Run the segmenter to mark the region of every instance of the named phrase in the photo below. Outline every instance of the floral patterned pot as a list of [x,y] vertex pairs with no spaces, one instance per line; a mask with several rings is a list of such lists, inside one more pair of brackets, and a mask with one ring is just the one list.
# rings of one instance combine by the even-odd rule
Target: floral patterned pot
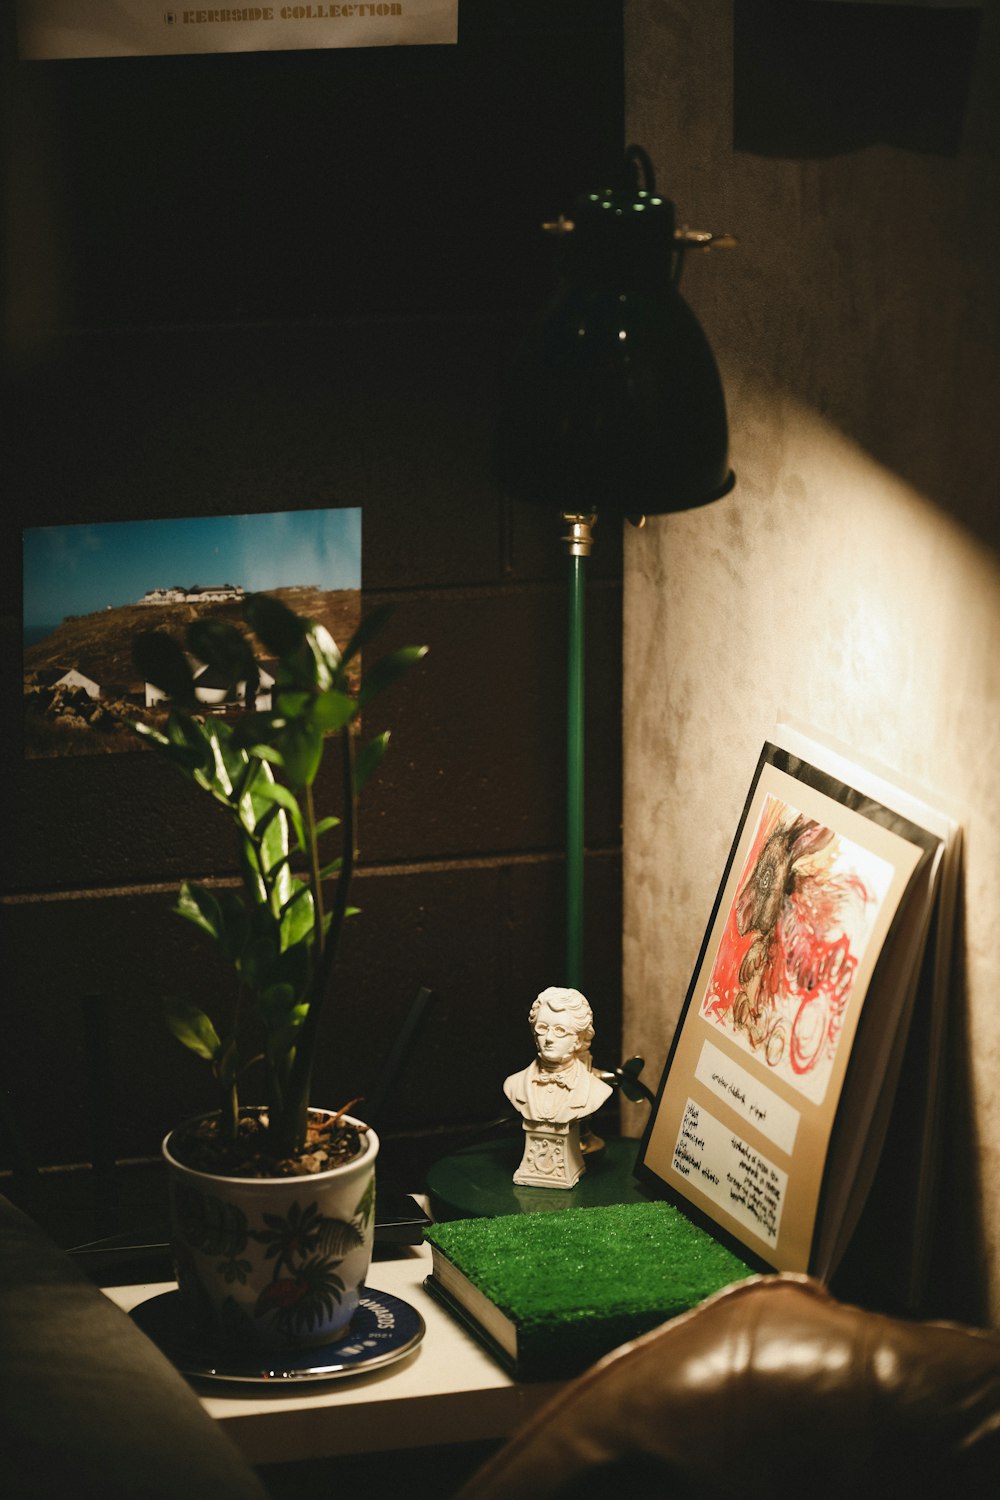
[[346,1330],[356,1310],[371,1258],[374,1230],[375,1162],[380,1143],[371,1128],[363,1132],[363,1149],[353,1160],[317,1174],[266,1179],[219,1176],[187,1167],[172,1154],[171,1143],[181,1131],[169,1133],[161,1147],[168,1167],[174,1267],[182,1297],[200,1326],[227,1347],[284,1350],[334,1343]]

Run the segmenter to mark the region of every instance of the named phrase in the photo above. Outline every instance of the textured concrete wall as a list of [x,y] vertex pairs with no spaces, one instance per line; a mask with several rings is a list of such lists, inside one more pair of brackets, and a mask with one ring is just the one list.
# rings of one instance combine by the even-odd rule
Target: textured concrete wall
[[[851,142],[849,96],[820,151],[797,149],[791,131],[754,150],[754,119],[743,110],[750,68],[775,92],[799,85],[747,21],[782,7],[716,1],[632,0],[625,7],[627,129],[654,157],[660,185],[691,224],[737,232],[741,248],[691,265],[684,286],[724,365],[738,486],[716,506],[654,521],[626,538],[625,653],[625,1049],[643,1053],[653,1074],[665,1057],[760,745],[776,718],[801,718],[956,803],[967,829],[962,928],[951,997],[952,1046],[943,1192],[931,1306],[958,1316],[1000,1319],[1000,1009],[996,1006],[997,931],[1000,926],[1000,557],[998,416],[1000,309],[991,242],[998,213],[1000,6],[989,0],[981,12],[968,88],[961,93],[960,141],[908,145],[905,98],[894,137]],[[810,4],[803,13],[851,9]]]

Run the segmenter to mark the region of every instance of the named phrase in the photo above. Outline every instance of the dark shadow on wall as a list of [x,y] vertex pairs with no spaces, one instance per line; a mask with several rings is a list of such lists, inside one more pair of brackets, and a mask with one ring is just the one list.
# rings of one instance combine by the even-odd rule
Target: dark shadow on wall
[[[316,1088],[341,1101],[372,1090],[418,985],[438,996],[385,1110],[386,1132],[401,1135],[490,1119],[503,1104],[499,1083],[521,1057],[527,1005],[562,966],[565,583],[558,524],[506,497],[489,468],[497,388],[517,331],[552,289],[551,247],[539,228],[620,155],[623,131],[621,3],[611,0],[462,0],[458,46],[16,64],[11,48],[13,7],[0,8],[4,166],[6,374],[14,434],[4,449],[0,522],[0,747],[5,767],[3,823],[11,841],[0,896],[10,1014],[32,1014],[4,1061],[9,1119],[41,1166],[152,1155],[176,1114],[205,1108],[203,1071],[163,1031],[158,997],[182,991],[211,1010],[224,980],[170,912],[179,877],[233,881],[236,849],[183,786],[142,753],[24,761],[21,752],[21,528],[34,526],[361,505],[364,607],[397,606],[384,645],[426,642],[430,655],[386,709],[394,746],[364,798],[358,920],[344,944],[342,1032],[323,1054]],[[608,1039],[620,1033],[620,716],[621,544],[608,530],[588,596],[588,980]],[[87,1031],[81,996],[107,995],[107,1061],[117,1090],[110,1142],[96,1140],[80,1064]],[[39,1092],[60,1099],[59,1111],[37,1111]]]
[[796,0],[736,0],[734,11],[734,149],[794,157],[833,155],[881,142],[916,151],[954,155],[960,146],[981,23],[979,9],[935,9],[879,4],[807,3]]
[[946,1043],[946,1078],[942,1125],[938,1206],[928,1274],[926,1314],[986,1327],[989,1317],[989,1281],[984,1221],[983,1145],[979,1138],[973,1095],[972,1051],[975,1045],[967,998],[966,961],[968,942],[964,883],[960,883],[956,916],[956,949]]
[[[988,546],[996,549],[1000,532],[1000,441],[995,416],[1000,377],[1000,306],[992,251],[1000,224],[1000,7],[948,8],[770,0],[735,0],[733,15],[733,171],[740,171],[740,155],[772,159],[776,207],[741,234],[742,257],[753,256],[741,296],[763,305],[737,311],[746,326],[746,357],[779,387],[787,387],[922,495],[939,505]],[[760,283],[775,274],[781,268],[782,294],[764,309]]]
[[[836,1296],[903,1316],[920,1315],[985,1326],[989,1312],[980,1152],[971,1100],[972,1083],[965,958],[967,947],[964,868],[959,871],[950,979],[943,1018],[932,1013],[926,988],[918,997],[885,1143],[864,1210],[832,1285]],[[895,1257],[901,1230],[918,1248],[921,1270],[910,1288]],[[929,1147],[928,1157],[922,1157],[921,1144]]]

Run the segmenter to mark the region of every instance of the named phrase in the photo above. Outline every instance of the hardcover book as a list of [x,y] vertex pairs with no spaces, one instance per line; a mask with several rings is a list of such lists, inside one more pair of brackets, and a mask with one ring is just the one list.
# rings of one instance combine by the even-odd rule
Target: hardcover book
[[573,1377],[606,1353],[751,1273],[749,1264],[697,1227],[669,1203],[653,1201],[459,1220],[430,1227],[424,1234],[432,1249],[433,1269],[424,1286],[462,1320],[512,1374],[523,1380],[553,1380]]
[[894,1204],[881,1244],[892,1244],[892,1268],[904,1306],[917,1302],[925,1269],[933,1200],[943,1044],[960,834],[952,816],[840,748],[794,726],[782,724],[763,747],[721,882],[638,1159],[637,1176],[646,1189],[683,1205],[697,1221],[753,1257],[760,1267],[832,1277],[849,1248],[879,1170],[875,1208]]

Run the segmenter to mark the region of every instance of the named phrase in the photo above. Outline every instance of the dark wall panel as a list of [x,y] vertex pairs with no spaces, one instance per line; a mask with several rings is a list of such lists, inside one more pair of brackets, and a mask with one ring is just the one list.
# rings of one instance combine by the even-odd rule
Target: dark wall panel
[[[434,992],[378,1123],[392,1135],[443,1126],[455,1130],[503,1115],[502,1079],[531,1056],[526,1017],[531,1000],[561,966],[562,865],[553,855],[505,863],[489,859],[362,871],[354,891],[361,914],[347,925],[332,1019],[318,1061],[316,1093],[336,1106],[355,1096],[376,1097],[396,1038],[422,985]],[[7,995],[4,1091],[39,1163],[89,1161],[96,1139],[106,1139],[116,1158],[149,1157],[176,1119],[213,1107],[209,1068],[168,1035],[159,1006],[162,995],[193,996],[221,1025],[233,1001],[233,975],[191,925],[174,915],[172,888],[5,902],[0,910],[3,951],[13,957],[14,992]],[[621,1017],[617,954],[621,909],[617,853],[593,858],[588,880],[586,960],[598,1032],[597,1056],[602,1066],[616,1066]]]
[[[621,7],[606,0],[461,0],[459,45],[44,62],[20,67],[13,81],[22,105],[10,128],[14,146],[35,175],[16,175],[25,185],[18,245],[44,215],[53,228],[51,277],[68,321],[106,323],[256,321],[323,317],[355,310],[374,315],[524,307],[526,294],[544,285],[548,257],[534,227],[620,156],[622,107]],[[13,32],[12,5],[0,25]]]
[[[428,643],[428,660],[377,707],[394,743],[363,804],[359,917],[345,938],[340,1039],[323,1053],[320,1084],[335,1100],[371,1092],[419,985],[436,995],[384,1113],[391,1136],[436,1138],[502,1113],[501,1078],[525,1059],[527,1007],[539,987],[562,980],[562,830],[565,592],[560,520],[505,496],[490,469],[499,390],[521,327],[553,285],[549,249],[538,228],[618,157],[622,143],[621,7],[606,0],[462,1],[459,47],[17,65],[6,20],[3,206],[7,213],[5,388],[9,424],[0,543],[5,830],[0,916],[12,980],[0,998],[0,1083],[7,1112],[42,1163],[88,1162],[99,1148],[121,1159],[149,1155],[178,1112],[206,1104],[204,1071],[161,1031],[160,995],[180,991],[215,1004],[229,977],[170,909],[179,877],[232,878],[232,835],[183,781],[145,753],[24,762],[20,740],[20,531],[34,525],[361,504],[365,603],[398,606],[386,641]],[[605,1062],[614,1066],[620,1029],[620,534],[599,526],[588,600],[588,974]],[[40,1097],[58,1102],[33,1129]]]

